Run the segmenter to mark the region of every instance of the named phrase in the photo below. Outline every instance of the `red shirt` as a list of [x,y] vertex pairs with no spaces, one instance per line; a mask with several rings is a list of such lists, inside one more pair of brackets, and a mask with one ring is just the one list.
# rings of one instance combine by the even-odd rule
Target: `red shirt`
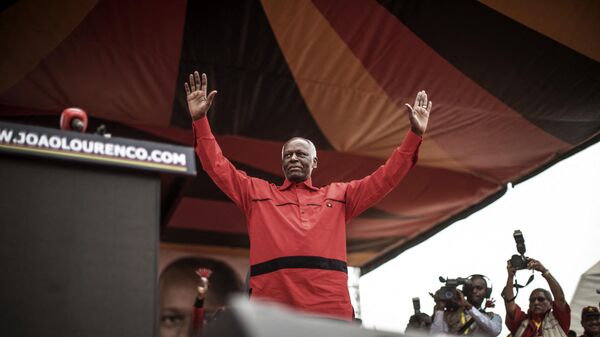
[[[563,331],[567,334],[570,328],[570,308],[568,305],[565,311],[562,310],[553,303],[552,310],[553,315],[558,321]],[[517,304],[516,307],[514,318],[511,320],[507,314],[506,320],[506,324],[508,328],[513,336],[515,335],[521,323],[526,319],[529,319],[526,313],[522,311],[520,307]],[[541,333],[538,330],[542,329],[541,323],[538,327],[531,319],[528,325],[523,333],[521,337],[532,337],[537,336]]]
[[210,129],[207,118],[201,118],[193,123],[195,138],[195,149],[203,168],[219,187],[245,214],[249,233],[251,274],[250,282],[251,296],[280,302],[305,311],[349,320],[354,319],[347,286],[346,247],[346,223],[379,201],[396,186],[414,165],[417,159],[417,151],[422,139],[412,132],[408,133],[400,147],[396,149],[386,163],[369,176],[346,183],[333,183],[320,188],[312,185],[311,179],[295,185],[286,179],[282,186],[277,186],[261,179],[250,177],[235,168],[223,155]]

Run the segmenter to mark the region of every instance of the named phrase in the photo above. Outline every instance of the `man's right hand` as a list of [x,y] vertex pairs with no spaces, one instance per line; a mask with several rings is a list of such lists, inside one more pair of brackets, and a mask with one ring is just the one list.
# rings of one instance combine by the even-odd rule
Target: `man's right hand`
[[446,302],[440,298],[439,291],[439,290],[434,294],[430,292],[429,294],[433,299],[435,303],[434,310],[437,311],[444,311],[446,307]]
[[214,90],[207,95],[207,79],[206,74],[203,73],[201,77],[196,70],[194,73],[189,75],[189,82],[183,83],[186,91],[188,107],[190,114],[193,120],[197,120],[205,116],[212,105],[214,98],[218,92]]
[[197,288],[197,298],[203,300],[206,296],[208,291],[208,287],[209,283],[207,278],[205,277],[200,277],[198,281]]
[[508,260],[507,263],[507,272],[509,277],[514,277],[516,273],[516,268],[513,267],[511,263],[511,260]]

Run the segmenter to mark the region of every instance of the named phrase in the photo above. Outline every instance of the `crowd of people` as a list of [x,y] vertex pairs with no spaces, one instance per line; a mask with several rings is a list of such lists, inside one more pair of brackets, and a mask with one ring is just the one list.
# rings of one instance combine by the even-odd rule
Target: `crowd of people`
[[[226,298],[228,294],[241,293],[237,278],[232,275],[234,271],[216,267],[219,274],[226,274],[218,277],[216,288],[211,290],[211,300],[206,308],[205,303],[210,289],[212,270],[203,266],[211,265],[207,260],[194,258],[185,258],[170,265],[161,275],[160,281],[161,297],[161,315],[160,319],[161,337],[200,336],[205,325],[215,321],[226,309]],[[463,280],[462,290],[457,287],[443,287],[431,295],[436,302],[431,315],[421,312],[417,312],[409,318],[405,333],[419,335],[477,335],[493,337],[501,335],[503,324],[502,318],[491,310],[495,307],[495,302],[491,297],[492,290],[490,281],[485,275],[474,274]],[[525,312],[515,303],[514,284],[515,269],[508,260],[506,285],[502,291],[507,316],[504,321],[508,337],[577,337],[576,333],[571,329],[571,312],[560,285],[548,269],[537,260],[528,258],[527,268],[538,272],[547,280],[549,290],[538,288],[531,290],[529,297],[529,306]],[[595,306],[585,306],[581,313],[581,326],[584,332],[580,337],[600,337],[600,309]]]
[[[249,297],[277,302],[308,313],[337,320],[354,321],[354,314],[347,287],[346,226],[349,221],[378,202],[397,186],[415,164],[432,108],[432,102],[425,91],[418,91],[414,104],[404,104],[410,126],[403,141],[392,153],[384,165],[367,177],[349,182],[337,182],[321,187],[312,185],[311,174],[318,164],[317,149],[309,139],[294,136],[284,144],[281,153],[281,164],[285,181],[279,186],[259,178],[251,177],[236,168],[223,154],[211,130],[207,116],[218,92],[214,90],[209,93],[206,75],[194,71],[184,85],[194,133],[194,147],[203,169],[215,183],[245,214],[250,242],[250,269],[247,289]],[[474,274],[465,280],[461,290],[454,286],[447,286],[432,294],[436,303],[432,316],[420,312],[411,318],[406,332],[427,331],[432,334],[476,335],[497,336],[502,333],[502,318],[488,309],[492,306],[490,281],[484,275]],[[570,309],[559,284],[550,271],[537,260],[526,258],[522,267],[537,271],[547,280],[550,291],[536,288],[530,293],[528,311],[523,311],[514,301],[513,285],[516,268],[509,260],[507,267],[507,281],[502,293],[507,315],[504,322],[512,337],[567,337],[570,326]],[[187,324],[170,331],[172,336],[196,335],[201,332],[206,317],[204,306],[206,296],[211,293],[210,273],[204,269],[187,275],[194,275],[193,300],[188,300]],[[586,337],[598,337],[598,307],[587,307],[581,315]],[[161,337],[168,337],[162,333],[162,324],[169,321],[161,316]]]
[[[453,297],[443,294],[439,291],[432,295],[436,303],[432,317],[423,313],[416,313],[410,318],[406,329],[406,333],[415,332],[435,334],[499,336],[502,332],[502,318],[488,309],[493,308],[494,304],[490,297],[492,289],[488,286],[489,282],[485,276],[476,274],[469,277],[463,287],[463,291],[456,289]],[[556,337],[577,336],[571,328],[571,311],[560,285],[556,279],[542,263],[532,258],[526,258],[526,268],[539,272],[546,281],[550,290],[539,288],[533,289],[529,296],[529,307],[525,310],[515,303],[516,296],[513,290],[515,286],[514,280],[516,269],[509,260],[507,264],[507,277],[506,284],[502,291],[502,296],[506,310],[505,325],[508,331],[507,335],[511,337]],[[600,311],[598,307],[592,306],[585,306],[581,314],[581,325],[585,333],[580,337],[600,337]],[[517,284],[518,289],[524,287]]]

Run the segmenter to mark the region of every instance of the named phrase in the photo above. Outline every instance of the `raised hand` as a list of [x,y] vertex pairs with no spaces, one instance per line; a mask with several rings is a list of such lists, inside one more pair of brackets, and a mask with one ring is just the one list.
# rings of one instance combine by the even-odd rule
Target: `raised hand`
[[467,309],[468,310],[470,310],[472,306],[465,298],[464,294],[459,290],[457,288],[456,293],[457,302],[459,306]]
[[189,75],[189,82],[183,83],[186,91],[188,107],[190,114],[193,120],[196,120],[205,116],[210,108],[217,93],[215,89],[207,95],[207,79],[206,74],[199,75],[198,71],[194,71],[194,73]]
[[202,300],[205,298],[208,291],[209,284],[209,280],[208,280],[212,273],[212,270],[211,270],[207,268],[200,268],[195,271],[195,272],[198,277],[197,284],[197,298]]
[[514,276],[516,273],[516,268],[513,267],[511,263],[511,260],[508,260],[507,263],[507,272],[509,277],[514,277]]
[[528,269],[532,269],[540,272],[543,273],[547,271],[547,268],[544,267],[541,262],[532,258],[528,258],[527,265]]
[[446,306],[446,302],[441,299],[439,294],[440,290],[439,290],[434,294],[430,292],[429,293],[429,294],[433,299],[435,303],[434,310],[434,311],[439,310],[443,311],[444,310]]
[[197,298],[199,299],[203,299],[205,298],[208,291],[208,287],[209,283],[207,278],[205,277],[200,277],[197,284]]
[[417,135],[422,136],[425,131],[427,127],[430,112],[432,108],[432,101],[428,101],[426,92],[423,90],[418,92],[416,97],[414,106],[410,106],[409,104],[405,104],[409,111],[409,117],[412,131]]

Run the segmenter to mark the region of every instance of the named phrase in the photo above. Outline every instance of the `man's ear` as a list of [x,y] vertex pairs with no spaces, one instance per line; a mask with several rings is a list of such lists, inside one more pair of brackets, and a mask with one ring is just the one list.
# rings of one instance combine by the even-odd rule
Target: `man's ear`
[[317,168],[317,166],[318,158],[316,157],[314,157],[313,162],[313,169],[316,168]]

